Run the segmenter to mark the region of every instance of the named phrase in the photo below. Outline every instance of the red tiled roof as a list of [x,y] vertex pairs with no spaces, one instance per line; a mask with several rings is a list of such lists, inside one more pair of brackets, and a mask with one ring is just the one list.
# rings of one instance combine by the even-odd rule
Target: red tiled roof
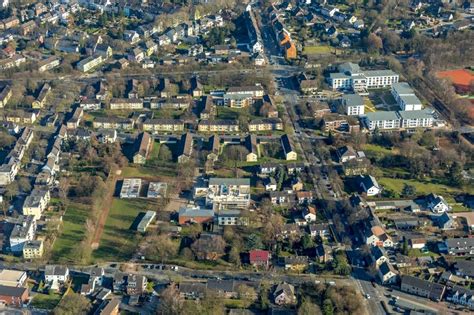
[[251,250],[249,253],[249,259],[251,263],[254,262],[264,261],[268,261],[269,257],[269,252],[264,250]]

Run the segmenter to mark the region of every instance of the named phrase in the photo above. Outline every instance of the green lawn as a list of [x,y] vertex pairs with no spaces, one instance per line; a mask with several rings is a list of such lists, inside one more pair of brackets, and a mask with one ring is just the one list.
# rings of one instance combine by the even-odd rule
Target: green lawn
[[377,145],[371,144],[365,144],[363,147],[363,151],[365,152],[368,157],[382,157],[386,155],[392,155],[396,153],[396,151]]
[[72,203],[66,211],[63,217],[63,223],[62,232],[54,243],[52,254],[52,259],[56,261],[64,263],[67,262],[72,262],[76,261],[76,249],[79,244],[84,238],[84,225],[89,213],[87,206],[78,204]]
[[101,261],[126,261],[130,259],[137,247],[138,240],[136,231],[131,229],[134,222],[140,212],[144,212],[155,209],[156,205],[151,202],[144,199],[122,199],[114,198],[105,226],[98,249],[93,252],[94,259]]
[[170,167],[165,166],[161,167],[156,166],[152,167],[144,166],[133,166],[125,167],[122,171],[122,177],[137,177],[150,180],[157,179],[158,176],[170,176],[174,177],[178,174],[176,168],[171,168],[171,164]]
[[254,117],[250,115],[248,108],[232,108],[224,106],[219,106],[217,109],[217,116],[219,119],[230,120],[236,120],[241,116],[246,116],[250,119],[254,118]]
[[61,295],[54,293],[52,294],[35,294],[33,298],[30,305],[36,308],[41,309],[51,310],[55,308],[59,303],[61,299]]
[[333,48],[327,45],[320,45],[316,46],[305,46],[303,52],[305,54],[311,55],[312,54],[330,54],[333,50]]
[[[433,193],[441,195],[445,198],[447,202],[451,204],[454,203],[454,196],[463,193],[467,193],[474,194],[474,187],[459,188],[440,183],[433,179],[421,180],[407,179],[398,179],[386,177],[382,177],[377,179],[380,184],[386,189],[392,190],[399,196],[405,184],[411,185],[415,187],[418,195]],[[459,213],[459,211],[469,211],[461,205],[456,205],[456,209]]]

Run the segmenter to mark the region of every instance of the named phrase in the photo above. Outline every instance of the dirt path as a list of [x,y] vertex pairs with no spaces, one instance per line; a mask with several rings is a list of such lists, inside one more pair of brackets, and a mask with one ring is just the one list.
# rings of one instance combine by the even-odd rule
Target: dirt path
[[110,209],[113,200],[113,196],[115,189],[116,185],[117,177],[116,175],[112,175],[107,181],[107,190],[105,198],[104,198],[102,207],[98,222],[95,231],[91,244],[91,248],[94,250],[98,248],[101,236],[103,232],[104,228]]

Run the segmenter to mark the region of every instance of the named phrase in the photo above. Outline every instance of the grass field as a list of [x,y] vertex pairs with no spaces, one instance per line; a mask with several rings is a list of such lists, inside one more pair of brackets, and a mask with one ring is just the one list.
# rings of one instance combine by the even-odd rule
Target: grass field
[[395,151],[378,145],[370,144],[366,144],[363,146],[363,150],[368,157],[378,157],[388,155],[392,155],[398,153]]
[[30,305],[35,308],[41,309],[50,310],[54,309],[59,303],[61,299],[61,295],[53,293],[51,294],[35,294],[32,300]]
[[305,54],[311,55],[314,54],[329,54],[335,50],[331,47],[326,45],[319,45],[317,46],[305,46],[303,52]]
[[371,99],[369,98],[364,98],[365,111],[368,112],[375,112],[376,110],[376,109]]
[[93,252],[94,259],[98,261],[125,261],[130,259],[137,247],[137,232],[131,229],[139,213],[154,209],[156,206],[151,202],[141,199],[122,199],[114,198],[105,226],[98,249]]
[[[415,187],[418,195],[428,194],[433,193],[441,195],[445,198],[447,202],[451,204],[455,203],[454,196],[463,193],[467,193],[474,194],[474,187],[467,187],[463,189],[455,187],[440,183],[433,179],[422,180],[406,179],[399,179],[384,177],[382,177],[377,179],[380,184],[386,189],[392,190],[399,196],[405,184],[411,185]],[[456,205],[456,212],[463,211],[469,211],[461,205]]]
[[169,176],[174,177],[178,174],[176,168],[166,167],[165,166],[161,167],[153,166],[155,167],[139,166],[128,166],[123,169],[121,175],[124,177],[137,177],[150,180],[156,179],[160,176]]
[[89,214],[89,210],[87,206],[73,203],[68,208],[63,218],[63,225],[62,232],[55,242],[52,253],[52,259],[59,262],[72,262],[76,261],[76,249],[79,244],[84,238],[84,224]]

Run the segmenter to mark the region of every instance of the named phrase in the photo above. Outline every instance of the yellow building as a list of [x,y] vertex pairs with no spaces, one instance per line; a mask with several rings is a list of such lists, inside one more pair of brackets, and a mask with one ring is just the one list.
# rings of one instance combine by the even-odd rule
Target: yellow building
[[25,243],[23,249],[23,258],[26,259],[34,259],[41,258],[43,255],[44,250],[43,241],[41,240],[33,240]]

